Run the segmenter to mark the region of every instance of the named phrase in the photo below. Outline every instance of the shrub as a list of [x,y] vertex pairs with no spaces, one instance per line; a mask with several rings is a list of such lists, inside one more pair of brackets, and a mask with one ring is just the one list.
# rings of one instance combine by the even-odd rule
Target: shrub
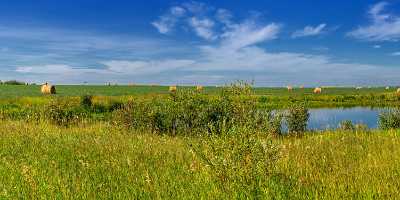
[[310,115],[309,112],[304,103],[293,103],[289,108],[286,117],[285,117],[288,129],[289,134],[299,135],[300,134],[304,133],[307,129],[307,123]]
[[82,107],[70,105],[69,103],[62,102],[57,100],[53,102],[48,106],[47,107],[45,113],[46,119],[47,119],[53,124],[61,126],[69,126],[76,123],[81,122],[86,118],[87,118],[88,114]]
[[359,123],[355,125],[355,128],[356,132],[365,133],[369,132],[369,128],[366,124],[360,123]]
[[[265,188],[269,177],[273,176],[275,164],[278,158],[278,150],[276,146],[272,144],[271,139],[261,139],[250,134],[245,129],[241,129],[245,134],[238,133],[229,135],[221,136],[214,134],[201,140],[199,144],[191,144],[191,148],[195,155],[200,161],[200,167],[204,167],[210,173],[221,190],[229,194],[236,194],[242,196],[232,196],[231,199],[240,199],[246,197],[252,199],[261,199],[266,197]],[[241,191],[244,193],[238,194],[236,191]]]
[[259,102],[262,103],[267,103],[268,101],[268,100],[267,96],[260,96],[259,98]]
[[205,132],[215,134],[225,134],[235,127],[246,127],[250,130],[265,130],[268,125],[268,111],[257,108],[257,99],[252,97],[250,86],[242,83],[224,88],[219,95],[212,97],[207,96],[204,94],[190,90],[180,90],[172,94],[166,99],[155,98],[149,101],[136,102],[132,101],[115,111],[114,115],[115,123],[131,128],[147,128],[158,134],[195,134]]
[[400,109],[398,108],[394,109],[391,109],[385,112],[380,113],[379,118],[379,127],[384,130],[393,129],[399,129],[400,127]]
[[347,131],[354,131],[355,129],[355,127],[352,121],[350,120],[347,120],[340,122],[339,127],[339,129]]
[[86,108],[88,108],[92,107],[93,103],[93,96],[91,95],[85,95],[81,97],[81,100],[80,105]]
[[269,133],[275,136],[281,136],[283,134],[282,129],[282,123],[283,117],[282,113],[274,113],[270,112],[268,116],[268,133]]
[[1,84],[8,85],[25,85],[25,83],[20,81],[14,80],[8,80],[10,81],[6,81]]

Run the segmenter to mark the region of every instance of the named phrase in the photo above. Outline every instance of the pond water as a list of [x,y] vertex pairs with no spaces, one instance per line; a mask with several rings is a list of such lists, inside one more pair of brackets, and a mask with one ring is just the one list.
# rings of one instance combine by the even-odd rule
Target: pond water
[[378,128],[378,120],[379,114],[386,109],[382,108],[356,107],[352,108],[328,108],[314,109],[310,109],[310,118],[308,124],[308,129],[313,130],[318,130],[335,129],[339,127],[340,122],[345,120],[349,120],[353,122],[353,124],[357,124],[361,123],[367,125],[368,127],[373,129]]

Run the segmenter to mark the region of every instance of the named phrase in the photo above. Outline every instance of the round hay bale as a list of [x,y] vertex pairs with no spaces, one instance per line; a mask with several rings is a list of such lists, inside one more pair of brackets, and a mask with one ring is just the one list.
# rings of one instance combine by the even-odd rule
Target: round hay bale
[[199,85],[197,86],[196,87],[196,91],[200,92],[203,91],[203,86]]
[[400,88],[397,89],[397,94],[400,94]]
[[46,95],[51,94],[56,94],[56,90],[55,86],[51,85],[47,83],[46,83],[42,85],[41,88],[41,93]]
[[169,88],[169,92],[176,92],[177,90],[177,86],[170,86]]
[[287,88],[289,92],[293,90],[293,88],[290,84],[288,87],[287,85]]
[[318,94],[322,93],[322,88],[320,87],[316,87],[318,88],[315,88],[313,92],[316,94]]

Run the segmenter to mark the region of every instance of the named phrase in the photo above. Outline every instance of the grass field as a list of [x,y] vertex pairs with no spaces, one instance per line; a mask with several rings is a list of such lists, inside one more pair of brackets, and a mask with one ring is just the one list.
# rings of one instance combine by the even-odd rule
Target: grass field
[[[200,138],[158,136],[153,134],[121,131],[107,124],[95,124],[83,127],[62,128],[43,124],[36,125],[19,122],[1,122],[0,127],[0,198],[11,199],[106,199],[114,198],[123,199],[225,199],[240,198],[289,199],[396,199],[400,194],[400,132],[381,132],[365,133],[331,132],[298,138],[280,138],[272,139],[273,144],[280,150],[279,156],[271,175],[257,174],[257,179],[264,180],[258,183],[258,192],[252,190],[241,177],[230,177],[221,182],[221,178],[207,163],[201,162],[201,158],[192,151],[190,144],[200,143]],[[232,170],[241,174],[247,165],[243,164],[241,169]]]
[[[74,85],[59,85],[57,88],[57,96],[80,96],[88,94],[98,96],[116,96],[133,95],[156,94],[168,94],[168,86],[108,86]],[[372,88],[366,88],[358,90],[351,88],[339,87],[337,88],[323,88],[323,95],[367,95],[372,94],[376,95],[387,94],[392,94],[396,93],[397,88],[393,87],[388,90],[382,87]],[[40,92],[40,86],[28,85],[30,86],[22,85],[0,85],[0,97],[4,98],[23,97],[30,97],[43,96]],[[290,92],[285,88],[279,88],[255,87],[254,91],[256,95],[282,95],[286,96],[311,95],[313,94],[313,88],[303,88],[305,89],[296,88]],[[210,86],[208,87],[204,87],[204,92],[212,94],[222,90],[214,86]],[[178,87],[178,89],[193,89],[196,87],[185,86]]]
[[[168,87],[153,86],[57,86],[58,94],[53,96],[41,96],[39,86],[10,86],[0,85],[0,199],[397,199],[400,195],[400,133],[400,111],[387,117],[388,129],[374,130],[351,128],[317,132],[308,132],[301,128],[307,120],[306,106],[381,105],[386,106],[400,105],[394,89],[388,91],[383,88],[357,90],[349,88],[329,88],[319,95],[312,94],[312,89],[296,90],[289,93],[285,88],[228,88],[222,92],[222,88],[209,87],[202,93],[178,93],[169,96]],[[287,106],[292,115],[285,120],[290,120],[294,131],[284,134],[279,131],[282,118],[272,115],[268,109],[260,109],[260,106],[275,107]],[[179,89],[194,90],[193,86]],[[87,93],[95,97],[81,97]]]

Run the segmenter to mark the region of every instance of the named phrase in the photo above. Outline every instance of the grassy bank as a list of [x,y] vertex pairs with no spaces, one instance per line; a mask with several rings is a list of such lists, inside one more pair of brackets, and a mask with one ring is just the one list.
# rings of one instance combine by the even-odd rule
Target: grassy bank
[[106,198],[175,199],[216,199],[247,198],[286,199],[290,198],[303,199],[336,199],[353,198],[360,199],[393,198],[400,196],[400,143],[399,132],[392,131],[363,133],[335,132],[307,135],[300,138],[289,137],[277,138],[259,137],[259,141],[271,141],[273,146],[278,149],[278,159],[268,174],[256,173],[250,178],[264,181],[246,180],[258,183],[257,190],[243,186],[245,176],[231,176],[227,178],[222,176],[221,169],[231,172],[243,173],[249,161],[247,155],[235,161],[242,169],[235,169],[236,164],[231,164],[229,154],[217,154],[229,162],[221,167],[212,167],[203,160],[197,151],[209,152],[213,142],[220,139],[206,140],[201,137],[169,137],[116,129],[112,126],[102,123],[76,127],[65,128],[49,125],[45,123],[36,124],[14,121],[1,121],[0,129],[0,198],[14,199],[19,198],[37,198],[50,199],[59,198],[74,199],[79,198],[102,199]]

